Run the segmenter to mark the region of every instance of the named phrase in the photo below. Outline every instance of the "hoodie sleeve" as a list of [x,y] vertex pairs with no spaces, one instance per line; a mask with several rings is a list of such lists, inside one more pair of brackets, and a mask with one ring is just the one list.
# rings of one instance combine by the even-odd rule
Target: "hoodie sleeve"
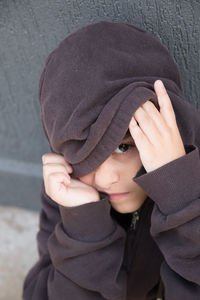
[[68,299],[73,300],[101,300],[105,299],[114,300],[126,300],[126,273],[121,268],[125,246],[126,232],[110,215],[110,204],[106,195],[99,202],[89,203],[74,207],[65,207],[57,204],[45,193],[44,182],[42,182],[41,197],[42,208],[40,214],[40,228],[37,237],[37,241],[39,256],[38,262],[34,265],[25,278],[23,288],[23,300],[64,300]]
[[185,145],[186,154],[185,155],[166,164],[157,169],[143,175],[132,178],[147,194],[154,202],[154,206],[151,217],[151,226],[150,231],[153,238],[163,254],[165,258],[160,271],[165,291],[165,300],[187,300],[191,299],[195,300],[200,299],[200,164],[199,151],[197,145]]

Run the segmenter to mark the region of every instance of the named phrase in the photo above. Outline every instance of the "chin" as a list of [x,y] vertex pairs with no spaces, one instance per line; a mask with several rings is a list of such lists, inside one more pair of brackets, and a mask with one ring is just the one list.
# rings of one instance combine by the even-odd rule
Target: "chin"
[[130,203],[132,204],[130,205],[122,204],[118,204],[118,206],[115,202],[115,204],[111,203],[112,206],[117,212],[122,213],[129,213],[133,212],[137,210],[141,207],[143,203],[139,204]]
[[128,197],[125,199],[121,199],[118,201],[110,201],[111,204],[114,209],[118,212],[123,214],[124,213],[130,213],[136,211],[141,207],[145,200],[146,200],[147,196],[145,193],[141,193],[143,194],[132,194]]

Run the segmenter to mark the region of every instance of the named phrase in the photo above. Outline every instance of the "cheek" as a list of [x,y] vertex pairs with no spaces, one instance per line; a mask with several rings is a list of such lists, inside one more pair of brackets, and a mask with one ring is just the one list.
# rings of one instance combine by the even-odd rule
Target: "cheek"
[[128,165],[127,166],[127,174],[129,175],[127,175],[130,179],[131,177],[131,182],[132,180],[132,178],[135,176],[142,166],[142,162],[140,158],[139,153],[138,156],[131,160],[130,160]]
[[123,169],[127,170],[126,171],[126,173],[133,173],[137,170],[142,166],[142,162],[140,158],[139,152],[136,147],[131,152],[122,158],[121,163],[123,165]]
[[86,184],[91,185],[92,183],[92,175],[88,175],[84,176],[77,178],[82,182]]

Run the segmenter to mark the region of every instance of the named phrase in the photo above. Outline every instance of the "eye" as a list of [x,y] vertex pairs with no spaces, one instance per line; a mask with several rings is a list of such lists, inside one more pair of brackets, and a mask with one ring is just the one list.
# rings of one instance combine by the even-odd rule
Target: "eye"
[[[132,144],[123,143],[121,144],[117,147],[113,153],[122,154],[123,154],[129,151],[130,149],[131,148],[135,146]],[[119,149],[121,150],[118,150]]]

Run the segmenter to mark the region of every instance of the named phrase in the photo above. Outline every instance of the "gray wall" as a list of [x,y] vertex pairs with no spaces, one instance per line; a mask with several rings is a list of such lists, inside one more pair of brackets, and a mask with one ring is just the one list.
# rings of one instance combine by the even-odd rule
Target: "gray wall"
[[43,68],[46,57],[66,35],[85,25],[102,20],[108,20],[118,22],[122,21],[131,23],[146,29],[155,34],[169,50],[176,61],[181,73],[185,98],[198,109],[200,108],[200,92],[199,88],[200,78],[200,36],[199,32],[200,26],[200,2],[193,0],[140,0],[136,1],[98,0],[89,1],[71,0],[0,0],[0,7],[0,131],[0,205],[11,205],[38,210],[40,206],[39,195],[42,176],[42,166],[41,157],[43,153],[49,152],[48,144],[43,133],[37,95],[39,78]]

